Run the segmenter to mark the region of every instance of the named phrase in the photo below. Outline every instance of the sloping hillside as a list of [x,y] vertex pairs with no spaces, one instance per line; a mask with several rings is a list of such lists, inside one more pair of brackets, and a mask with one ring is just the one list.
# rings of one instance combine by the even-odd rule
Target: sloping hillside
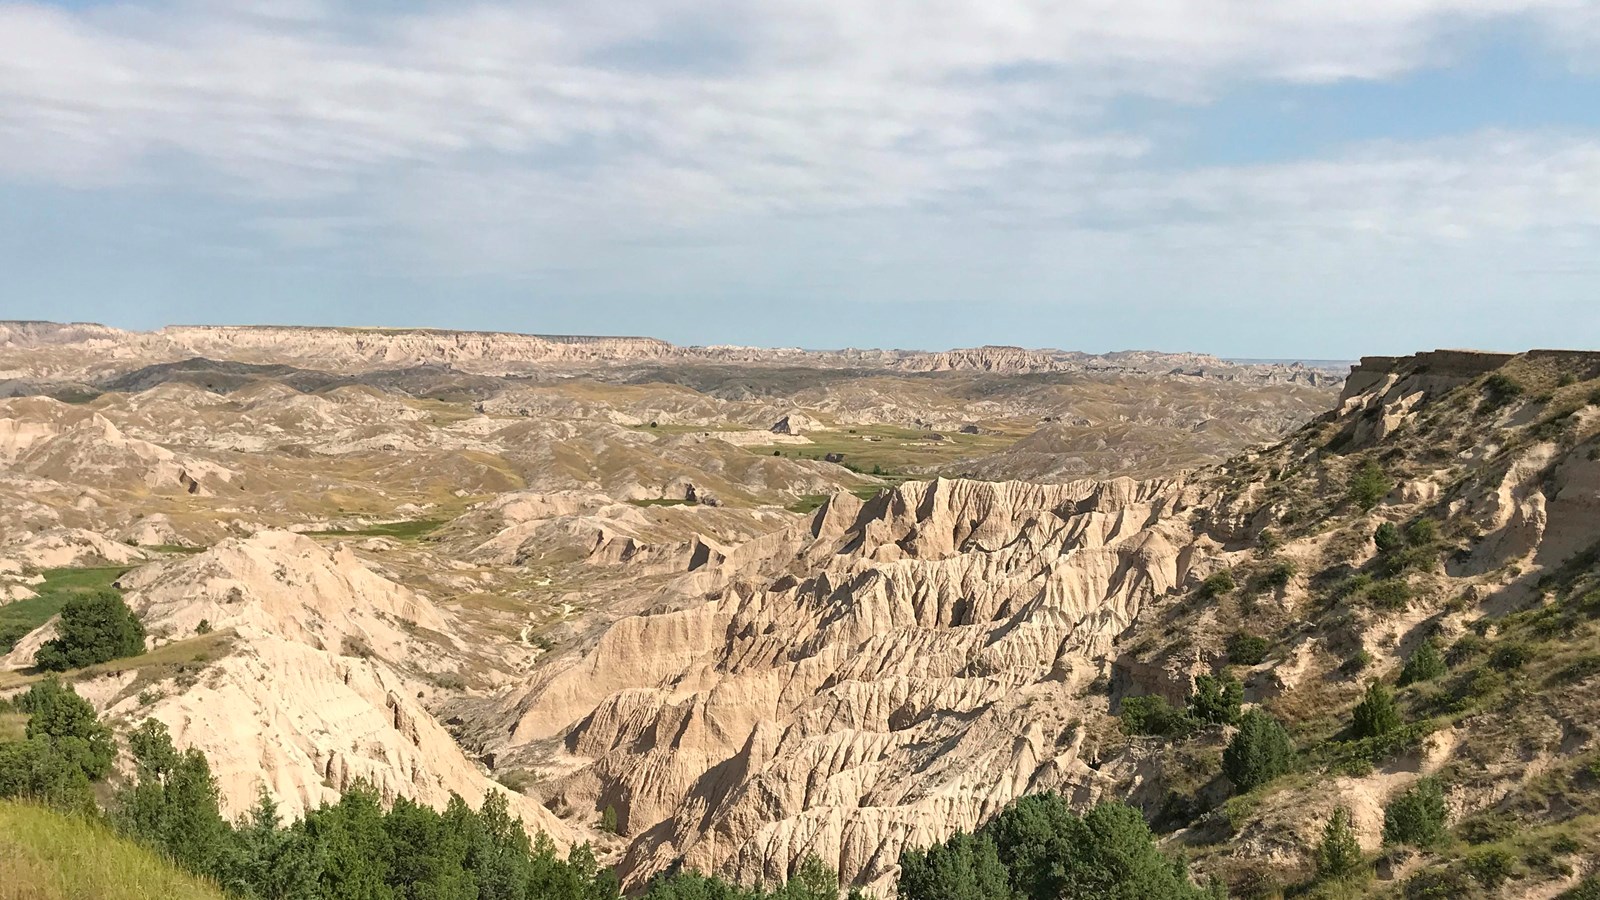
[[179,871],[168,862],[92,820],[71,816],[39,806],[13,801],[0,801],[0,900],[222,900],[223,894],[213,885]]

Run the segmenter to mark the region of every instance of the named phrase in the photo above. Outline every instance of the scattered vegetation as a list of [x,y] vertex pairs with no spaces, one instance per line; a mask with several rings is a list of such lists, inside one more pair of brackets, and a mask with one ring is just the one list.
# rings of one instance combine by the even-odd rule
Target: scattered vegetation
[[42,572],[44,581],[34,588],[36,596],[0,606],[0,654],[9,653],[22,638],[57,615],[66,603],[80,592],[112,589],[113,582],[129,569],[118,567],[48,569]]
[[1270,644],[1266,639],[1240,630],[1229,636],[1226,647],[1230,663],[1243,666],[1255,666],[1264,661],[1270,649]]
[[1237,589],[1237,583],[1231,570],[1223,569],[1208,576],[1202,583],[1199,590],[1200,596],[1204,599],[1216,599],[1228,595]]
[[446,524],[448,519],[419,519],[377,524],[353,529],[330,529],[305,532],[313,536],[360,537],[386,537],[404,540],[418,539]]

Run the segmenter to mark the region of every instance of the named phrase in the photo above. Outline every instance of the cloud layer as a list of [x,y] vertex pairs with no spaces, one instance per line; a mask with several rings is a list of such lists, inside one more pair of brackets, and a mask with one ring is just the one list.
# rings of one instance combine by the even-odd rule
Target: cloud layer
[[[1593,248],[1600,223],[1600,135],[1567,126],[1520,133],[1488,126],[1421,142],[1364,141],[1248,166],[1189,161],[1169,120],[1126,109],[1196,110],[1249,85],[1279,85],[1312,91],[1351,82],[1381,82],[1452,65],[1484,40],[1517,33],[1575,79],[1600,55],[1600,18],[1585,0],[1119,0],[875,0],[623,0],[616,2],[358,4],[301,0],[155,0],[74,8],[0,3],[0,182],[93,192],[139,192],[234,210],[259,253],[343,265],[512,276],[581,271],[573,290],[630,290],[618,267],[692,291],[769,285],[765,273],[838,268],[815,288],[877,300],[914,300],[915,267],[932,259],[946,289],[985,285],[1019,302],[1047,302],[1080,274],[1096,284],[1159,253],[1184,266],[1269,245],[1297,246],[1318,259],[1402,259],[1415,248],[1491,242],[1532,247],[1522,264],[1561,268]],[[996,286],[997,269],[1018,277]]]

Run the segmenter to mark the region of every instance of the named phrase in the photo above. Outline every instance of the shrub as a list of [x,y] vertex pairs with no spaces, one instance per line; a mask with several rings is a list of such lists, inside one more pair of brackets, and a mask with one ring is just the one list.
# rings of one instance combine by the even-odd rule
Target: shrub
[[1226,595],[1236,590],[1237,584],[1231,570],[1223,569],[1212,574],[1203,581],[1200,587],[1200,595],[1206,599],[1215,599]]
[[1269,555],[1282,546],[1283,540],[1276,532],[1269,528],[1264,528],[1257,537],[1257,553],[1263,556]]
[[1440,841],[1445,835],[1446,810],[1442,787],[1436,779],[1424,778],[1414,786],[1391,801],[1386,808],[1383,834],[1385,843],[1429,847]]
[[1123,729],[1127,734],[1176,737],[1186,735],[1193,731],[1195,724],[1182,710],[1172,707],[1163,697],[1152,695],[1124,698],[1119,715]]
[[1337,807],[1325,826],[1322,839],[1317,849],[1316,859],[1318,876],[1323,879],[1336,880],[1348,878],[1360,870],[1363,863],[1363,856],[1351,823],[1351,813],[1346,807]]
[[1406,542],[1413,547],[1422,547],[1434,544],[1439,538],[1438,524],[1433,519],[1423,518],[1413,523],[1406,529],[1405,536]]
[[1348,487],[1348,497],[1353,504],[1363,510],[1371,510],[1377,506],[1392,488],[1392,484],[1382,469],[1376,462],[1368,461],[1353,476]]
[[1490,663],[1493,667],[1502,671],[1512,671],[1520,669],[1532,660],[1534,654],[1531,648],[1519,642],[1505,642],[1496,647],[1490,658]]
[[1225,750],[1223,756],[1224,772],[1240,793],[1248,792],[1288,772],[1293,760],[1293,747],[1288,735],[1281,724],[1269,714],[1253,709],[1241,718],[1239,730]]
[[1469,854],[1464,861],[1464,868],[1473,879],[1489,890],[1497,890],[1511,877],[1515,869],[1516,858],[1510,851],[1500,847],[1487,847]]
[[1238,720],[1241,710],[1243,694],[1243,685],[1238,679],[1225,675],[1220,676],[1202,675],[1196,679],[1194,691],[1189,700],[1189,716],[1198,721],[1213,724],[1233,724]]
[[1449,869],[1441,868],[1430,868],[1412,875],[1404,884],[1403,893],[1406,900],[1452,900],[1471,895],[1472,891],[1471,886],[1462,875]]
[[1354,708],[1352,730],[1356,738],[1378,737],[1397,730],[1403,724],[1398,710],[1395,705],[1392,692],[1381,682],[1375,680],[1369,684],[1363,700]]
[[1406,662],[1399,677],[1399,684],[1402,686],[1429,681],[1443,676],[1447,671],[1447,666],[1434,641],[1430,638],[1423,641],[1413,652]]
[[1366,598],[1374,607],[1391,610],[1403,608],[1412,598],[1412,592],[1408,582],[1395,577],[1372,583],[1366,591]]
[[1394,524],[1390,522],[1384,522],[1378,526],[1373,535],[1373,541],[1379,551],[1385,552],[1396,549],[1402,545],[1404,539],[1401,530]]
[[1265,658],[1271,646],[1266,639],[1240,630],[1228,637],[1226,646],[1229,661],[1234,664],[1246,666],[1259,665]]
[[1487,647],[1488,643],[1486,639],[1477,634],[1469,633],[1461,636],[1452,646],[1446,656],[1446,663],[1451,666],[1456,666],[1481,654]]
[[[1558,895],[1556,900],[1600,900],[1600,875],[1589,875],[1572,888]],[[1600,401],[1592,400],[1594,402],[1600,405]],[[1600,397],[1600,392],[1597,392],[1596,397]]]
[[208,619],[201,619],[197,624],[194,634],[202,636],[212,633],[213,628]]
[[1277,560],[1262,577],[1263,583],[1272,588],[1281,589],[1288,585],[1298,570],[1294,563],[1288,560]]
[[42,669],[53,671],[81,668],[114,659],[137,655],[144,651],[145,629],[115,590],[104,589],[81,593],[66,602],[61,611],[57,628],[58,636],[40,647],[35,656],[35,664]]
[[1483,384],[1484,399],[1479,407],[1480,411],[1490,411],[1502,408],[1526,392],[1522,384],[1504,373],[1497,372],[1489,376]]
[[609,834],[619,834],[618,814],[614,806],[608,805],[602,813],[600,826],[601,830]]
[[1595,406],[1600,406],[1600,388],[1597,388],[1588,395],[1587,400],[1588,405]]

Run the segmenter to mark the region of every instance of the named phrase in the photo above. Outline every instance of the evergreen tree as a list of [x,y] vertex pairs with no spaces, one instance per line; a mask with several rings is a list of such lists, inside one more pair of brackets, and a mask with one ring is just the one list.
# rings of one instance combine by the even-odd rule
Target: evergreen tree
[[1224,771],[1240,793],[1245,793],[1288,772],[1293,760],[1293,746],[1286,731],[1276,719],[1263,711],[1253,710],[1241,716],[1238,731],[1222,754]]
[[1407,660],[1402,670],[1399,680],[1401,686],[1433,680],[1447,673],[1446,663],[1435,642],[1430,638],[1422,642]]
[[87,780],[94,781],[104,778],[110,771],[116,752],[115,742],[110,729],[100,723],[92,706],[76,694],[74,690],[52,676],[34,685],[18,701],[18,708],[30,716],[25,732],[27,739],[41,741],[64,759],[66,763],[79,769]]
[[901,857],[901,872],[898,885],[901,900],[1012,900],[1008,869],[1000,862],[993,840],[962,833],[924,850],[906,850]]
[[1194,691],[1189,700],[1189,715],[1198,721],[1216,724],[1235,724],[1240,716],[1243,696],[1243,685],[1238,679],[1227,675],[1218,676],[1202,675],[1196,679]]
[[233,894],[260,900],[294,900],[316,897],[323,865],[319,846],[306,838],[303,831],[282,827],[276,803],[264,787],[260,792],[257,803],[236,825],[233,836],[233,846],[226,863],[225,871],[218,874],[218,880]]
[[126,833],[157,848],[190,871],[209,876],[222,875],[228,867],[232,840],[230,827],[220,814],[218,788],[204,753],[193,748],[181,753],[176,750],[165,724],[149,718],[130,734],[129,743],[136,767],[136,782],[120,791],[117,800],[117,819]]
[[1352,730],[1356,738],[1378,737],[1396,731],[1403,724],[1391,691],[1382,682],[1374,681],[1369,684],[1363,700],[1354,708]]
[[1444,837],[1447,812],[1442,787],[1435,778],[1424,778],[1411,788],[1391,801],[1385,810],[1384,841],[1390,844],[1406,844],[1421,847],[1433,846]]
[[308,837],[324,846],[326,863],[321,874],[320,896],[326,900],[393,900],[394,896],[388,882],[392,864],[392,850],[383,827],[384,814],[377,793],[369,785],[358,783],[345,791],[338,804],[324,806],[307,814],[301,825]]
[[1347,878],[1357,873],[1363,865],[1363,856],[1351,823],[1351,813],[1346,807],[1337,807],[1325,826],[1322,839],[1317,850],[1317,870],[1320,878],[1335,880]]

